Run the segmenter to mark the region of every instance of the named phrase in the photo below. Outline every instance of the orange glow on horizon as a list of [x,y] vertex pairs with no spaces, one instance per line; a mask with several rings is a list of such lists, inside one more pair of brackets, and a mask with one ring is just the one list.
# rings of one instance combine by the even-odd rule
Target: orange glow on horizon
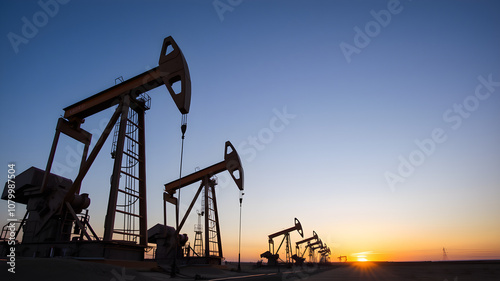
[[372,251],[363,251],[365,252],[360,252],[352,254],[353,258],[359,262],[366,262],[372,259],[368,259],[368,255],[372,253]]

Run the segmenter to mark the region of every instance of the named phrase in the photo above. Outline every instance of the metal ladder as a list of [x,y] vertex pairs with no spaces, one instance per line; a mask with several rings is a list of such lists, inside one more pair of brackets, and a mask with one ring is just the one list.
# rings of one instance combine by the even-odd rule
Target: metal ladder
[[[122,240],[136,242],[138,237],[140,237],[139,230],[139,225],[138,221],[141,217],[138,213],[138,202],[140,198],[138,188],[139,182],[144,180],[138,177],[138,164],[142,161],[139,156],[139,146],[144,145],[139,142],[138,137],[139,130],[145,130],[137,124],[137,114],[134,110],[129,109],[126,126],[125,143],[124,147],[120,180],[120,187],[118,188],[119,196],[115,211],[121,215],[121,224],[117,224],[115,220],[115,227],[112,232],[121,236]],[[111,155],[113,159],[116,154],[116,144],[118,139],[120,123],[118,122],[115,126]]]
[[215,211],[213,205],[212,191],[215,192],[214,187],[210,187],[210,189],[208,193],[208,216],[209,228],[208,226],[209,232],[209,255],[217,256],[219,252],[218,245],[217,237],[217,233],[215,217]]

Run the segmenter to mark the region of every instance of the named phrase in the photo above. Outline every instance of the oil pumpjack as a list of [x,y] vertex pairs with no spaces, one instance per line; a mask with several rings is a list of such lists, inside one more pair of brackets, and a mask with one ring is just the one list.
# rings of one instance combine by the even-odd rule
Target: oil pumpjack
[[315,254],[315,250],[320,249],[321,249],[324,247],[323,243],[321,239],[318,239],[315,243],[311,243],[309,249],[309,262],[314,263],[312,262],[316,262],[314,252]]
[[[305,260],[305,258],[303,257],[307,250],[308,249],[310,248],[311,242],[313,240],[319,241],[317,240],[319,239],[317,234],[314,230],[313,232],[313,235],[310,237],[296,242],[296,254],[292,256],[292,258],[295,262],[298,265],[302,265]],[[308,243],[307,244],[302,253],[301,255],[300,253],[300,245],[304,243]]]
[[[113,259],[144,260],[144,249],[148,247],[147,222],[145,130],[145,111],[150,109],[150,98],[146,92],[164,84],[182,115],[189,112],[191,97],[191,82],[187,64],[182,52],[171,36],[163,40],[158,66],[65,108],[63,117],[58,119],[54,139],[45,170],[32,167],[16,176],[15,202],[26,205],[26,214],[22,220],[17,222],[16,237],[23,230],[22,243],[18,244],[16,250],[18,256],[37,257],[67,256],[82,257],[98,257]],[[117,125],[114,138],[112,156],[114,162],[103,236],[97,234],[91,226],[87,208],[91,205],[89,194],[81,192],[82,182],[116,123]],[[62,133],[84,145],[79,169],[76,178],[72,180],[52,173],[53,164],[59,138]],[[116,109],[89,155],[92,134],[81,127],[85,119],[116,105]],[[5,253],[6,242],[4,231],[0,249]],[[1,198],[7,200],[7,183]]]
[[[299,220],[295,217],[295,225],[291,227],[275,233],[268,235],[269,241],[268,239],[269,245],[269,250],[261,254],[261,258],[268,258],[268,265],[277,265],[278,261],[280,258],[278,252],[285,241],[285,248],[286,256],[284,262],[287,263],[291,263],[292,255],[292,249],[290,237],[290,232],[297,230],[300,236],[303,237],[303,230]],[[274,242],[273,238],[283,235],[283,239],[277,249],[275,250],[274,246]]]
[[[164,201],[164,224],[155,226],[148,231],[149,242],[157,244],[157,258],[163,260],[168,264],[172,263],[180,257],[179,247],[184,245],[175,243],[175,237],[178,237],[192,209],[203,190],[203,194],[204,232],[204,249],[203,253],[198,253],[194,251],[196,257],[190,257],[181,261],[185,263],[220,264],[223,258],[222,244],[215,188],[217,182],[214,176],[227,170],[241,192],[244,188],[244,177],[243,168],[238,153],[231,143],[228,140],[225,144],[224,155],[224,160],[220,162],[176,180],[169,183],[165,184]],[[179,214],[178,199],[175,195],[177,191],[196,182],[200,182],[199,187],[183,217],[180,221]],[[173,204],[176,208],[176,228],[166,226],[166,209],[167,203]]]
[[320,263],[328,263],[330,258],[331,253],[331,249],[325,244],[318,252],[320,255]]

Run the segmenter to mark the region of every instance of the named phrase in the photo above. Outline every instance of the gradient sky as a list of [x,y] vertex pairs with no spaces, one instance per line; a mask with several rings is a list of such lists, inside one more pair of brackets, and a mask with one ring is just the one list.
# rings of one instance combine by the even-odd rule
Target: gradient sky
[[[192,82],[192,101],[185,143],[183,175],[223,160],[224,141],[230,140],[238,150],[245,170],[245,190],[243,208],[242,261],[257,261],[261,252],[267,251],[267,235],[292,226],[294,217],[300,219],[307,237],[315,230],[332,249],[332,256],[347,255],[351,261],[363,255],[370,260],[441,260],[444,246],[450,259],[500,259],[500,85],[500,3],[496,1],[269,1],[94,1],[91,5],[74,0],[61,3],[49,14],[35,1],[2,1],[0,12],[0,56],[2,108],[0,122],[0,163],[5,166],[0,181],[5,183],[8,163],[15,162],[18,174],[31,166],[45,168],[57,120],[63,113],[63,108],[114,85],[115,78],[122,76],[127,79],[156,66],[164,37],[172,35],[182,50],[188,63]],[[178,178],[180,154],[180,115],[165,88],[161,87],[149,92],[153,106],[146,116],[147,140],[148,226],[162,222],[162,185]],[[112,164],[109,139],[83,183],[82,192],[90,193],[92,225],[102,235]],[[238,231],[238,190],[227,174],[220,174],[217,190],[224,252],[228,261],[237,259]],[[60,175],[73,179],[77,172],[74,159],[78,144],[66,137],[59,143],[56,161],[63,169]],[[93,134],[95,142],[112,113],[111,109],[88,118],[82,127]],[[197,186],[182,190],[182,210],[186,208]],[[193,243],[196,216],[191,216],[184,229]],[[0,203],[0,220],[5,221],[6,201]],[[26,30],[26,22],[39,23],[36,32]],[[388,183],[387,174],[399,176],[402,181]],[[12,34],[25,39],[12,44]],[[24,214],[24,206],[18,205],[18,218]],[[351,45],[349,56],[341,50]],[[291,239],[296,242],[300,237],[294,232]],[[415,168],[409,173],[406,160]]]

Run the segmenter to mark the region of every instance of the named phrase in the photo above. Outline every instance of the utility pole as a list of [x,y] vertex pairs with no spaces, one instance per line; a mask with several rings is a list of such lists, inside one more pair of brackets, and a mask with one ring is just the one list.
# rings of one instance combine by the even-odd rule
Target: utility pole
[[240,195],[239,199],[240,205],[240,211],[239,228],[239,245],[238,262],[238,272],[242,271],[241,270],[241,264],[240,266],[241,258],[241,225],[242,215],[241,217],[242,211],[242,201],[244,193],[241,191],[240,190]]

